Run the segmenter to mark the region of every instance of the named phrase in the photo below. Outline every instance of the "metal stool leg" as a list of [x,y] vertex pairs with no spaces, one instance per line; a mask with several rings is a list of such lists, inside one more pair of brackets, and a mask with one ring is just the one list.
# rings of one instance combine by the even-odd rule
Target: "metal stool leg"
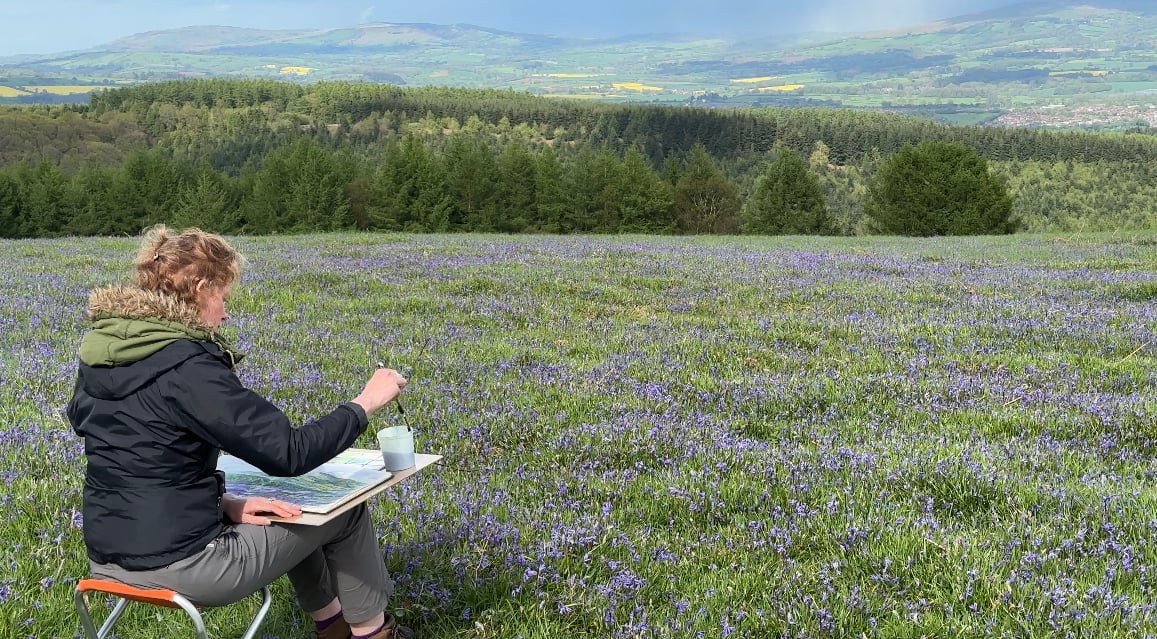
[[205,626],[200,612],[183,596],[179,594],[175,594],[172,600],[176,604],[188,614],[193,622],[197,639],[208,639]]
[[271,606],[272,600],[272,595],[269,586],[262,587],[263,600],[260,607],[247,631],[241,639],[254,639]]
[[78,589],[74,593],[74,599],[80,618],[82,629],[86,639],[104,639],[128,606],[129,600],[121,598],[118,599],[113,609],[103,622],[99,630],[95,626],[87,600],[87,592]]
[[[165,607],[182,609],[192,620],[197,639],[208,639],[204,622],[199,610],[186,598],[178,593],[166,590],[144,590],[113,582],[89,579],[80,581],[74,594],[74,601],[80,618],[82,633],[86,639],[106,639],[110,632],[125,610],[130,600]],[[117,602],[98,630],[94,622],[88,602],[88,592],[99,592],[117,597]],[[270,588],[266,586],[262,588],[262,603],[242,639],[254,639],[271,606],[272,596]]]

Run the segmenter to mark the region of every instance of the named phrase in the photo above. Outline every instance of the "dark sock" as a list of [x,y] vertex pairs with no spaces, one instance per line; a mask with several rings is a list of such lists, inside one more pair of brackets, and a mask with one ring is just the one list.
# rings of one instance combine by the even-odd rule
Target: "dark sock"
[[385,628],[385,624],[384,624],[373,631],[367,634],[352,634],[352,639],[366,639],[381,632]]
[[339,611],[338,613],[331,617],[324,620],[315,620],[316,629],[319,631],[323,630],[327,628],[337,621],[342,618],[342,612]]

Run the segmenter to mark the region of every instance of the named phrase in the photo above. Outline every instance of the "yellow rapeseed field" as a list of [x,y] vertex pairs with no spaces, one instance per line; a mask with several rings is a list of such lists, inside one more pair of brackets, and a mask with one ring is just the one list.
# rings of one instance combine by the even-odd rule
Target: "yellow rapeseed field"
[[23,90],[8,86],[0,85],[0,98],[7,98],[28,95],[28,92]]
[[760,77],[756,77],[737,79],[731,79],[730,82],[737,83],[759,83],[771,80],[774,76],[762,76]]
[[285,66],[280,69],[280,74],[294,74],[300,76],[308,75],[313,69],[309,67],[295,66]]
[[628,82],[626,83],[613,83],[612,86],[614,89],[621,90],[646,91],[662,91],[663,89],[659,87],[645,85],[633,82]]
[[803,88],[804,84],[787,84],[785,85],[781,85],[758,88],[758,91],[782,91],[780,92],[794,91]]
[[69,95],[85,93],[102,90],[109,87],[105,86],[83,85],[26,85],[23,88],[30,92],[43,92],[58,95]]

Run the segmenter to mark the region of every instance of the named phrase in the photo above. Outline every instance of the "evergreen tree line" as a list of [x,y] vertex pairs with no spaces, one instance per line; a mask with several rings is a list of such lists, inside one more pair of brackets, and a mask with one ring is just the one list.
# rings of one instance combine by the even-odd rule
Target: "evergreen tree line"
[[[462,133],[427,140],[413,133],[385,146],[383,154],[370,161],[345,147],[327,148],[314,137],[299,137],[233,176],[160,149],[133,152],[121,167],[88,165],[70,177],[52,162],[20,163],[0,171],[0,237],[127,234],[156,221],[229,233],[266,234],[358,229],[418,232],[681,233],[834,234],[844,230],[829,214],[822,182],[810,164],[791,149],[777,148],[746,198],[700,144],[683,157],[671,157],[658,172],[636,146],[620,155],[607,148],[583,147],[560,154],[550,145],[534,147],[520,140],[507,141],[497,153],[488,134]],[[865,231],[915,235],[1002,233],[1014,231],[1006,182],[990,171],[985,160],[964,145],[931,142],[902,148],[867,186],[863,207],[871,222]],[[822,148],[813,153],[810,162],[822,162]]]
[[[914,118],[880,113],[810,109],[723,111],[689,108],[567,102],[502,91],[333,83],[306,85],[255,80],[207,80],[152,84],[97,94],[90,104],[0,110],[0,235],[7,237],[131,233],[156,220],[229,232],[263,233],[359,229],[430,231],[721,233],[858,233],[886,231],[873,216],[872,186],[885,167],[918,141],[972,149],[1010,189],[1012,225],[996,224],[994,230],[1091,230],[1153,227],[1157,200],[1153,136],[952,127]],[[967,225],[927,227],[948,232]]]
[[551,148],[509,142],[497,154],[485,137],[464,134],[451,137],[438,149],[413,134],[387,146],[381,156],[369,161],[347,149],[329,149],[312,137],[301,137],[268,153],[261,163],[232,176],[157,149],[132,152],[122,166],[88,165],[69,176],[52,162],[18,163],[0,170],[0,236],[12,238],[69,235],[128,235],[155,221],[228,233],[266,234],[361,229],[421,232],[668,233],[735,233],[741,230],[739,194],[702,146],[694,147],[683,161],[669,163],[663,173],[655,171],[640,150],[630,149],[622,157],[605,147],[597,151],[588,147],[562,158]]

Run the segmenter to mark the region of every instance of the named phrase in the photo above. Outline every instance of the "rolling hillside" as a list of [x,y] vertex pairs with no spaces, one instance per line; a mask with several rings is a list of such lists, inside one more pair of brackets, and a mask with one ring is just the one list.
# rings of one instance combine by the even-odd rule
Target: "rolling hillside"
[[133,35],[96,48],[53,55],[0,58],[0,102],[75,101],[91,88],[188,77],[258,77],[306,82],[346,80],[400,84],[508,88],[564,98],[735,106],[816,105],[902,111],[952,122],[1039,126],[1123,128],[1145,123],[1157,126],[1157,108],[1147,103],[1157,86],[1157,9],[1136,0],[1092,0],[1086,3],[1038,2],[901,29],[847,36],[811,35],[745,40],[654,35],[606,39],[580,39],[513,33],[467,25],[373,23],[340,29],[267,31],[226,27],[201,26]]

